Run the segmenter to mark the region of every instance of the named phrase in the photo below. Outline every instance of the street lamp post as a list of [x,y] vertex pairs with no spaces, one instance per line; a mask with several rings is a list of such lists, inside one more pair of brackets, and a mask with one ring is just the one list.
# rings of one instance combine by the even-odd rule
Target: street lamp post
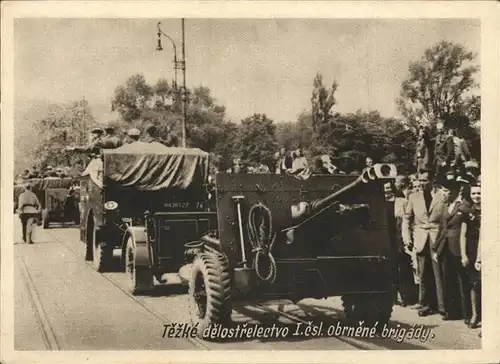
[[158,29],[157,33],[158,37],[157,51],[162,51],[161,36],[162,35],[169,39],[172,44],[174,51],[174,94],[178,97],[179,93],[178,89],[177,76],[177,71],[178,69],[182,70],[183,74],[183,85],[180,92],[182,105],[182,147],[186,147],[186,130],[187,108],[186,76],[185,47],[185,42],[184,19],[182,19],[182,60],[178,62],[177,53],[177,48],[175,43],[171,37],[162,31],[160,27],[161,23],[159,21],[157,25]]

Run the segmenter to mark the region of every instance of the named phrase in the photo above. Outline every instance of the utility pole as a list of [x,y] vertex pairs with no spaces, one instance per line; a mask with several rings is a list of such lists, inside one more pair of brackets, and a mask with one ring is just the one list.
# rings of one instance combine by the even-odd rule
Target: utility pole
[[186,146],[186,131],[187,109],[187,103],[188,101],[186,85],[186,69],[185,46],[185,20],[186,19],[182,18],[182,47],[181,45],[182,51],[182,65],[183,77],[182,100],[182,115],[183,113],[182,122],[182,147],[185,148]]

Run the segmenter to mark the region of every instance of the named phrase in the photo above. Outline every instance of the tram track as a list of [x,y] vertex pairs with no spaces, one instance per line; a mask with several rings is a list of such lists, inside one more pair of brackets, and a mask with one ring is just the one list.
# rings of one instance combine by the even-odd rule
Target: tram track
[[[131,294],[125,289],[123,288],[121,284],[112,278],[106,275],[102,274],[100,275],[117,288],[128,297],[161,322],[162,325],[167,324],[174,324],[170,320],[165,318],[161,315],[147,306],[147,305],[136,297]],[[188,337],[183,339],[185,339],[199,349],[208,350],[210,349],[203,341],[197,338]],[[66,244],[53,234],[50,234],[53,241],[58,243],[72,253],[75,257],[79,258],[79,253],[74,249]],[[86,261],[85,260],[85,264],[94,270],[90,262]]]
[[[128,297],[163,324],[173,324],[172,320],[166,318],[162,315],[149,307],[139,299],[127,291],[120,282],[105,274],[100,275]],[[271,314],[289,319],[295,323],[300,323],[306,325],[310,324],[307,321],[297,316],[280,310],[276,310],[267,305],[259,303],[250,304],[254,307]],[[357,340],[345,337],[335,336],[330,338],[340,341],[351,346],[356,349],[361,350],[372,350],[377,348],[372,345],[366,344],[358,342]],[[57,243],[73,254],[75,257],[79,258],[81,254],[77,250],[76,248],[70,246],[50,231],[45,230],[51,236],[51,240]],[[183,338],[188,341],[198,349],[211,350],[210,346],[201,339],[188,337],[189,338]],[[51,328],[47,336],[48,345],[54,348],[54,340],[57,348],[57,344]],[[94,271],[91,262],[86,262],[84,263]],[[327,330],[322,330],[325,335]],[[53,336],[49,336],[51,332]],[[25,268],[26,269],[25,263],[23,263]],[[45,323],[43,327],[47,326]]]
[[55,335],[54,330],[49,320],[41,302],[39,295],[25,260],[16,251],[15,255],[22,277],[28,293],[29,301],[33,309],[36,321],[42,337],[45,347],[49,350],[60,350],[60,346]]
[[[294,322],[302,324],[306,326],[311,323],[297,316],[280,310],[276,310],[268,306],[258,303],[253,303],[253,307],[254,306],[262,310],[272,314],[286,318]],[[357,340],[346,337],[338,336],[331,336],[330,339],[336,339],[347,344],[352,346],[357,349],[362,350],[371,350],[376,349],[376,346],[367,344],[361,343]],[[321,334],[322,332],[323,337],[328,337],[327,330],[322,329]]]

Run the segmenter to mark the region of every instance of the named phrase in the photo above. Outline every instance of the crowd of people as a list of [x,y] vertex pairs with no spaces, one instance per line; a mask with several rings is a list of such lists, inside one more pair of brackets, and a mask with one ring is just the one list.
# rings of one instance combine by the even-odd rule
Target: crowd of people
[[[444,131],[442,124],[437,124],[438,134],[433,145],[428,139],[426,128],[421,129],[415,157],[416,173],[406,176],[398,176],[393,183],[388,183],[384,186],[389,215],[391,237],[397,253],[395,269],[399,290],[399,303],[404,306],[410,306],[418,311],[419,316],[440,314],[443,320],[463,319],[470,328],[477,328],[481,320],[481,274],[480,241],[479,236],[481,220],[481,177],[478,162],[472,161],[465,142],[454,136],[454,130]],[[425,147],[420,143],[425,139]]]

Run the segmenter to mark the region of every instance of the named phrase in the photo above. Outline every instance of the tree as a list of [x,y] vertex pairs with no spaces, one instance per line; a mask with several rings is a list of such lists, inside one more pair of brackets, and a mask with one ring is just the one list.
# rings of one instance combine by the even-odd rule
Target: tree
[[34,163],[42,166],[51,165],[55,166],[59,165],[72,166],[79,164],[84,165],[89,161],[85,155],[77,154],[61,153],[61,150],[68,145],[85,144],[91,128],[95,121],[88,103],[84,99],[83,101],[73,102],[69,104],[53,104],[49,109],[48,115],[37,122],[34,127],[37,133],[36,141],[34,141],[34,148],[32,158]]
[[[475,54],[466,50],[462,45],[443,41],[426,50],[423,57],[419,61],[411,63],[409,67],[409,77],[402,84],[400,96],[397,100],[398,107],[410,127],[414,128],[427,119],[431,121],[442,120],[446,126],[456,126],[455,118],[465,104],[469,103],[471,98],[470,94],[478,85],[473,78],[479,68],[472,63],[475,59]],[[465,120],[461,122],[469,122]]]
[[336,102],[334,95],[337,89],[337,83],[334,81],[330,90],[327,90],[323,84],[323,77],[319,72],[315,77],[313,83],[313,90],[311,99],[312,107],[312,127],[314,132],[317,132],[319,128],[323,125],[327,123],[331,115],[332,109]]
[[[147,102],[150,101],[154,93],[154,89],[147,83],[143,75],[139,74],[131,77],[126,81],[125,85],[121,85],[116,88],[114,93],[114,97],[112,101],[112,110],[119,112],[124,121],[129,122],[139,119],[141,115],[141,111],[147,106]],[[163,96],[165,93],[165,81],[160,83],[160,91]]]
[[251,165],[261,163],[267,166],[272,170],[275,162],[274,157],[278,148],[278,144],[276,138],[276,125],[274,125],[273,120],[269,119],[263,114],[254,114],[253,116],[245,118],[241,123],[239,128],[238,143],[237,147],[240,155],[243,162]]
[[297,117],[297,122],[281,122],[276,124],[276,136],[279,147],[283,147],[289,150],[300,148],[303,148],[306,153],[314,143],[314,138],[313,140],[314,133],[312,127],[312,116],[310,112],[302,111]]

